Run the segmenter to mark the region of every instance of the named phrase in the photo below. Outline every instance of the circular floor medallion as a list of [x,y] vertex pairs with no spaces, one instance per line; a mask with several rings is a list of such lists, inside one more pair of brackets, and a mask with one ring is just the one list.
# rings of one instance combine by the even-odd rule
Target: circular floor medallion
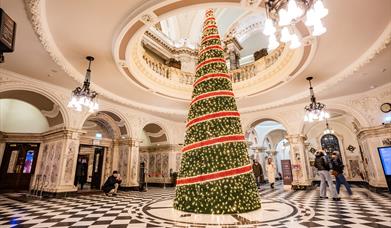
[[167,224],[188,225],[190,224],[204,226],[232,226],[269,224],[269,225],[278,223],[280,221],[296,223],[304,217],[313,214],[307,211],[303,214],[303,210],[288,202],[281,199],[275,200],[262,199],[262,208],[258,210],[246,213],[230,215],[219,215],[199,214],[191,213],[175,210],[173,207],[173,198],[167,199],[168,198],[158,200],[146,205],[142,208],[142,212],[150,218]]

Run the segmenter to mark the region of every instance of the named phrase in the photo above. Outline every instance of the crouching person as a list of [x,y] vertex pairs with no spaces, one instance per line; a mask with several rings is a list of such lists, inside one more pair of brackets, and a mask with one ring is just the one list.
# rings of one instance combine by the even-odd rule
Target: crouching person
[[122,181],[120,176],[118,172],[117,171],[113,171],[113,174],[109,177],[108,178],[102,187],[103,192],[108,196],[110,194],[114,196],[118,195],[117,194],[117,191],[119,186]]

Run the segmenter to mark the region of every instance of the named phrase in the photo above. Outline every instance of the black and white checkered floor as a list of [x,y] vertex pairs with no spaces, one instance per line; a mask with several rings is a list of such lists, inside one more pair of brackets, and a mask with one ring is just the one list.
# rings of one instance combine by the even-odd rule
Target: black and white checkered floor
[[120,192],[117,197],[108,197],[103,194],[88,195],[82,196],[52,199],[36,200],[25,202],[15,200],[15,195],[9,194],[0,194],[0,227],[130,227],[134,228],[143,227],[230,227],[355,227],[391,227],[391,195],[387,193],[374,193],[362,188],[353,189],[358,198],[354,199],[343,197],[342,201],[323,200],[319,199],[319,190],[297,191],[284,190],[279,185],[279,189],[273,190],[266,188],[261,191],[262,209],[254,212],[235,215],[201,215],[177,211],[172,208],[172,201],[175,190],[171,188],[165,189],[152,188],[147,192]]

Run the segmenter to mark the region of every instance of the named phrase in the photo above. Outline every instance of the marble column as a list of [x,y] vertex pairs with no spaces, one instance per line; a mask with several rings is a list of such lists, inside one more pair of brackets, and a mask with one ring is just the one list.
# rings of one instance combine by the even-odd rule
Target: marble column
[[5,145],[5,141],[3,137],[3,135],[0,131],[0,167],[1,167],[3,155],[4,155]]
[[230,70],[234,70],[239,68],[240,66],[239,59],[240,61],[240,50],[244,49],[242,47],[236,39],[236,38],[232,37],[234,38],[227,39],[225,43],[227,48],[229,61],[230,61]]
[[130,165],[131,174],[130,177],[129,182],[131,186],[138,186],[139,184],[138,178],[139,174],[139,166],[140,160],[139,162],[140,154],[139,150],[140,146],[140,140],[132,140],[131,156]]
[[119,143],[118,141],[114,141],[113,146],[111,149],[111,153],[112,157],[111,161],[112,163],[112,171],[117,170],[118,170],[119,160]]
[[389,124],[387,125],[382,125],[374,127],[367,128],[361,129],[357,132],[357,136],[359,144],[363,152],[364,158],[364,167],[367,169],[369,185],[375,187],[386,188],[387,186],[386,180],[377,148],[379,147],[388,146],[388,140],[391,140],[391,125]]
[[134,139],[124,139],[118,140],[115,144],[114,151],[118,150],[118,155],[115,159],[117,162],[118,172],[122,175],[122,180],[121,187],[133,187],[138,186],[138,182],[139,162],[139,141]]
[[70,129],[65,129],[53,132],[43,133],[43,142],[40,149],[40,153],[37,162],[36,171],[31,184],[34,185],[37,175],[45,175],[45,184],[43,190],[46,192],[52,193],[73,192],[78,190],[74,185],[74,180],[76,169],[79,144],[81,131]]
[[308,187],[312,185],[312,179],[310,174],[309,163],[309,159],[305,149],[305,143],[306,137],[297,133],[296,135],[289,135],[286,137],[289,142],[291,147],[290,154],[292,169],[293,179],[292,186],[299,189]]

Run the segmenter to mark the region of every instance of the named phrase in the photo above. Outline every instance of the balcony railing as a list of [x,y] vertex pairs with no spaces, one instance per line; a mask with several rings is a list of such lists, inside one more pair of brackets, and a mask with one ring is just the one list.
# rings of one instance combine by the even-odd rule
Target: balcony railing
[[[241,66],[239,69],[231,70],[229,73],[231,77],[233,83],[238,83],[256,77],[257,73],[258,73],[266,69],[275,63],[281,55],[285,47],[281,46],[268,55],[263,57],[252,63]],[[173,67],[170,67],[157,60],[144,52],[143,59],[150,69],[155,72],[158,76],[181,84],[192,85],[195,80],[195,77],[193,73],[185,72]]]

